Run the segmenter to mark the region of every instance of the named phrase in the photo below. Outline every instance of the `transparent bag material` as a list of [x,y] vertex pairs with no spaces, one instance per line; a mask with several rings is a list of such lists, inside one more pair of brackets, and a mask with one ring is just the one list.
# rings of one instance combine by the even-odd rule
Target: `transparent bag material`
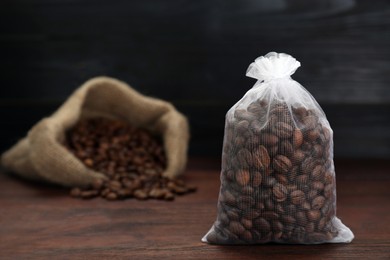
[[201,241],[216,244],[256,244],[272,242],[281,243],[314,244],[323,243],[350,243],[355,235],[336,216],[336,186],[333,159],[333,132],[322,109],[310,93],[302,86],[290,77],[301,64],[288,54],[272,52],[258,58],[248,67],[247,76],[258,79],[257,83],[227,112],[222,157],[221,184],[218,202],[218,217],[210,230]]

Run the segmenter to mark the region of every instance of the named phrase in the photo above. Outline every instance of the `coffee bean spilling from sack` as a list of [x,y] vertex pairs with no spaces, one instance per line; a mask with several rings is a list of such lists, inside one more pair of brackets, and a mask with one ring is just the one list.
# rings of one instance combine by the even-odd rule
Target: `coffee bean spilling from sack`
[[222,162],[222,169],[221,188],[218,209],[218,218],[213,231],[207,235],[207,242],[220,244],[241,243],[265,243],[271,241],[285,243],[312,243],[328,241],[337,235],[331,220],[335,215],[335,178],[331,155],[332,147],[330,127],[320,120],[314,111],[301,107],[292,107],[291,112],[286,104],[281,102],[271,105],[269,113],[266,100],[257,100],[249,105],[247,109],[236,108],[233,119],[227,119]]
[[195,191],[197,189],[188,186],[181,180],[176,179],[172,180],[161,176],[166,164],[166,160],[161,141],[145,130],[135,128],[122,121],[100,118],[94,118],[95,119],[82,120],[73,127],[67,134],[67,140],[66,147],[88,167],[96,171],[104,173],[109,179],[105,181],[98,179],[87,189],[74,188],[70,191],[71,196],[83,198],[92,198],[98,196],[104,197],[109,200],[114,200],[134,197],[141,200],[152,198],[158,199],[173,200],[175,196]]

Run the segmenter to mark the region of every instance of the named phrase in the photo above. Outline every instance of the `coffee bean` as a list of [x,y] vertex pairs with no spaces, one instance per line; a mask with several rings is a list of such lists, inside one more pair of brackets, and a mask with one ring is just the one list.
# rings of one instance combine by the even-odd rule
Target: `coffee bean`
[[324,188],[324,184],[322,182],[318,181],[314,181],[314,183],[313,181],[311,185],[312,189],[313,189],[319,192],[323,190]]
[[86,199],[92,198],[97,196],[98,195],[98,191],[94,190],[88,190],[84,191],[81,191],[80,196],[81,198]]
[[236,199],[232,193],[230,191],[226,190],[222,192],[221,193],[220,199],[226,203],[232,205],[234,205],[236,203]]
[[277,122],[275,125],[274,130],[274,134],[280,138],[288,138],[292,136],[293,130],[292,126],[284,122]]
[[321,196],[317,196],[317,197],[313,199],[311,206],[314,209],[321,209],[323,206],[325,202],[325,197]]
[[248,170],[239,170],[236,174],[236,179],[237,183],[241,185],[242,186],[248,185],[248,184],[250,180],[250,174]]
[[253,237],[252,238],[252,233],[250,231],[246,230],[241,234],[241,235],[240,237],[244,240],[249,242],[252,241]]
[[313,170],[312,169],[311,178],[314,180],[319,180],[323,179],[324,173],[324,167],[320,165],[316,165],[318,166],[315,166]]
[[81,189],[76,187],[72,189],[71,188],[70,195],[73,197],[80,197],[81,195]]
[[254,161],[252,155],[249,151],[249,150],[244,148],[239,150],[236,157],[238,162],[241,167],[246,169],[253,165],[254,165]]
[[304,227],[307,234],[313,233],[315,229],[315,225],[314,222],[309,222],[304,226],[306,227]]
[[294,149],[292,145],[288,140],[285,140],[280,143],[279,152],[281,154],[289,157],[290,156],[294,153]]
[[233,233],[237,235],[242,235],[245,230],[244,226],[239,222],[237,221],[231,221],[229,225],[229,230]]
[[251,129],[251,130],[254,134],[258,134],[262,132],[261,131],[263,127],[263,126],[260,122],[259,120],[253,120],[250,124],[249,129]]
[[305,157],[305,153],[301,150],[295,150],[294,155],[293,153],[292,159],[294,164],[298,164],[302,162]]
[[254,220],[254,225],[262,234],[270,232],[271,228],[270,224],[269,223],[266,219],[260,217]]
[[315,128],[317,124],[317,120],[318,120],[316,116],[305,116],[307,117],[303,118],[303,124],[305,125],[305,129],[306,129],[310,130]]
[[286,173],[291,169],[292,165],[291,161],[285,156],[281,155],[278,155],[274,158],[273,162],[273,166],[275,170],[281,173]]
[[103,186],[104,182],[102,179],[97,179],[95,180],[94,180],[92,184],[92,188],[96,190],[100,190]]
[[253,172],[252,179],[252,185],[255,187],[257,187],[261,185],[262,181],[262,177],[261,173],[257,172],[255,172],[254,174]]
[[288,191],[284,185],[277,183],[279,184],[274,185],[273,189],[273,193],[276,199],[276,201],[280,202],[286,200]]
[[108,200],[116,200],[118,196],[117,195],[116,193],[112,192],[111,192],[107,194],[106,197]]
[[297,220],[293,217],[289,215],[285,215],[283,217],[282,215],[282,220],[285,224],[289,225],[287,224],[294,224],[296,221]]
[[298,211],[300,212],[297,212],[295,216],[296,216],[296,221],[298,225],[304,226],[306,225],[308,221],[306,215],[306,213],[302,211]]
[[[102,118],[82,119],[71,129],[67,133],[65,147],[84,163],[86,167],[105,174],[107,179],[97,179],[92,182],[90,187],[83,189],[72,189],[71,194],[73,196],[85,198],[91,198],[99,195],[109,200],[128,198],[135,197],[139,199],[154,198],[159,199],[164,198],[168,200],[173,199],[174,195],[164,194],[164,187],[169,180],[162,175],[166,165],[166,160],[162,143],[160,140],[145,130],[135,128],[126,123],[121,121]],[[182,183],[172,191],[176,194],[183,194],[195,191],[195,188],[190,188]],[[180,183],[179,179],[172,182]],[[154,186],[157,190],[150,189]]]
[[303,191],[299,190],[295,190],[290,193],[290,197],[291,203],[295,204],[293,205],[298,205],[304,202],[305,200],[305,195]]
[[288,185],[288,181],[289,183],[287,176],[283,174],[276,174],[275,177],[277,181],[278,182],[284,185]]
[[293,133],[293,144],[294,148],[298,148],[302,145],[303,141],[303,135],[301,130],[299,129],[295,129]]
[[317,140],[320,136],[320,132],[316,129],[315,130],[311,130],[306,133],[306,138],[311,142],[313,142]]
[[243,218],[242,220],[241,218],[241,222],[243,226],[247,229],[251,229],[253,225],[252,220]]
[[239,220],[240,218],[240,213],[239,215],[238,210],[230,210],[227,212],[227,216],[228,216],[230,220]]
[[267,150],[264,146],[260,145],[256,151],[254,156],[259,158],[263,169],[269,167],[270,163],[270,157]]
[[272,221],[272,230],[275,232],[279,232],[283,231],[284,228],[282,223],[280,221],[274,220],[276,221]]
[[140,189],[136,190],[135,190],[133,194],[135,198],[139,199],[140,200],[144,200],[148,198],[148,194],[143,190]]
[[308,220],[312,221],[316,221],[321,217],[321,213],[320,211],[315,209],[316,210],[310,210],[307,212],[307,216]]
[[248,106],[247,111],[252,113],[256,115],[259,115],[266,112],[266,111],[263,106],[260,105],[262,104],[255,102],[253,102]]
[[274,146],[278,143],[279,139],[276,135],[267,133],[264,133],[260,135],[262,142],[267,146]]

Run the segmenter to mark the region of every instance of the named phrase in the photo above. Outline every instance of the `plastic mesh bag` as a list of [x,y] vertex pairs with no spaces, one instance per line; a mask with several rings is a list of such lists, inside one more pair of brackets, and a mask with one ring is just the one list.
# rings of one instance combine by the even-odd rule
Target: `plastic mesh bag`
[[210,230],[201,241],[217,244],[254,244],[271,242],[308,244],[350,242],[355,235],[336,216],[336,188],[333,158],[333,133],[323,111],[310,93],[290,77],[301,64],[288,54],[272,52],[258,58],[248,67],[247,76],[258,79],[257,83],[227,112],[222,157],[221,186],[218,203],[218,218]]

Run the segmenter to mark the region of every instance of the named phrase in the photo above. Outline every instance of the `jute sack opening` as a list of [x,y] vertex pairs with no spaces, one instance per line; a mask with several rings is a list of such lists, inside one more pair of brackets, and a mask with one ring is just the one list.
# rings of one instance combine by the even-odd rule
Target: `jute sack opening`
[[21,140],[2,155],[1,162],[6,169],[28,179],[44,180],[66,186],[88,186],[95,178],[105,178],[104,174],[89,169],[63,146],[66,136],[66,131],[76,124],[80,119],[94,117],[105,117],[123,120],[134,126],[146,129],[162,137],[167,158],[167,167],[163,174],[167,177],[174,178],[183,172],[187,161],[187,151],[189,136],[189,126],[186,118],[175,109],[173,105],[165,101],[142,95],[125,83],[115,79],[106,77],[97,77],[88,81],[75,91],[56,112],[49,117],[44,118],[31,128],[26,137]]

